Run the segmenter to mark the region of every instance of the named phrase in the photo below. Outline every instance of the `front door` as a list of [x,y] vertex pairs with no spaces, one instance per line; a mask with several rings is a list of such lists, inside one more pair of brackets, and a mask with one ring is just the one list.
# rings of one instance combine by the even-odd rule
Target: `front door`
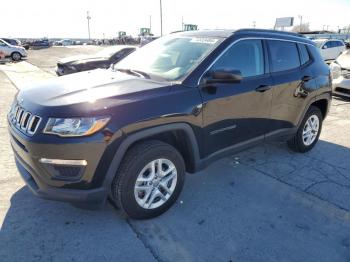
[[268,74],[267,65],[265,57],[266,53],[263,41],[252,39],[239,41],[227,49],[212,66],[208,72],[219,70],[239,70],[242,74],[243,79],[238,83],[219,83],[201,88],[203,100],[203,116],[206,150],[207,155],[209,155],[223,149],[242,143],[248,143],[263,139],[266,132],[269,118],[272,97],[272,93],[269,89],[272,84],[270,75]]
[[6,55],[4,56],[10,56],[11,54],[10,50],[11,51],[7,44],[3,42],[0,40],[0,51]]

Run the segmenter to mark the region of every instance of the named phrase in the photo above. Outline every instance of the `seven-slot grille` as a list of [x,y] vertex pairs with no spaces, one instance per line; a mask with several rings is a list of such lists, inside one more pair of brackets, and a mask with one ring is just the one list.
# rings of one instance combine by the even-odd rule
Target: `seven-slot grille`
[[17,105],[14,105],[10,113],[10,119],[13,124],[19,129],[23,132],[31,136],[35,134],[40,123],[41,119],[39,116],[34,115],[28,111],[27,111],[23,108]]

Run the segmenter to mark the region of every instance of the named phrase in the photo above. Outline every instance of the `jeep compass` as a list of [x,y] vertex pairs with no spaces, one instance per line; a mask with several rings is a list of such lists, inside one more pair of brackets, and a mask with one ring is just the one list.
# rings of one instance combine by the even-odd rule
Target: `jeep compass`
[[297,34],[267,30],[244,29],[236,31],[224,30],[179,32],[160,38],[136,51],[110,69],[99,69],[75,74],[35,84],[19,91],[8,115],[9,130],[18,170],[28,186],[35,195],[48,199],[65,201],[79,205],[102,205],[108,197],[123,213],[133,218],[150,218],[161,214],[171,207],[178,197],[183,187],[186,173],[193,173],[204,168],[217,159],[269,140],[286,141],[291,149],[297,152],[306,152],[313,148],[319,139],[323,121],[329,109],[331,96],[331,79],[329,70],[313,42]]

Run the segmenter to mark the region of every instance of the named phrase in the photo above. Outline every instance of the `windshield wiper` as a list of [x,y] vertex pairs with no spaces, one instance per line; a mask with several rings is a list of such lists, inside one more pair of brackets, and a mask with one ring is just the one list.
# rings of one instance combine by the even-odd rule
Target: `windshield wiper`
[[132,75],[140,77],[141,76],[147,79],[150,79],[150,75],[145,72],[139,70],[129,69],[117,68],[114,70],[118,71]]

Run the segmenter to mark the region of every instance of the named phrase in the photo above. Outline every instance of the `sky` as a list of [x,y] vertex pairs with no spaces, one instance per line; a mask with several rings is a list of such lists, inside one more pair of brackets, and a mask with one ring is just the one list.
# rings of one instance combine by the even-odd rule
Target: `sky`
[[[0,37],[35,38],[47,37],[52,38],[56,37],[69,38],[88,38],[86,12],[90,11],[90,30],[92,38],[109,38],[117,36],[118,31],[126,31],[128,35],[137,35],[140,27],[149,27],[151,18],[152,32],[156,35],[160,35],[160,0],[43,0],[22,0],[10,1],[3,0],[0,6]],[[242,0],[238,1],[234,0],[162,0],[163,10],[163,35],[174,31],[181,30],[183,16],[184,23],[197,24],[200,29],[235,29],[252,27],[254,20],[257,28],[273,28],[276,17],[294,17],[296,25],[300,23],[299,17],[301,14],[303,22],[310,23],[311,30],[321,30],[324,25],[333,30],[350,25],[350,0]]]

